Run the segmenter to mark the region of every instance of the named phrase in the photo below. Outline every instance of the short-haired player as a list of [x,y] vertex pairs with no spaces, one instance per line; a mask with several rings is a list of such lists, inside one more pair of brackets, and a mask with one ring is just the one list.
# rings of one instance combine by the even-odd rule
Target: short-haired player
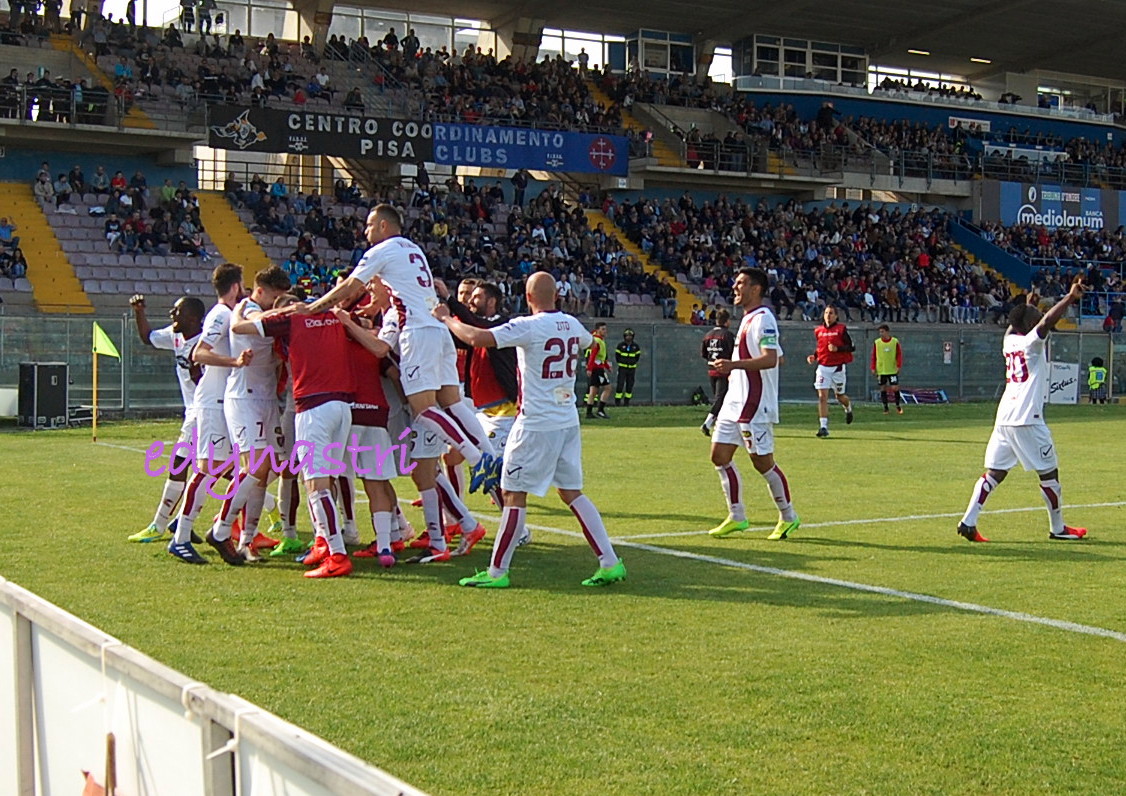
[[1041,492],[1049,514],[1049,539],[1078,540],[1086,535],[1087,529],[1067,526],[1063,522],[1063,506],[1056,448],[1045,418],[1044,409],[1049,394],[1050,370],[1046,348],[1046,338],[1072,304],[1080,301],[1085,287],[1080,275],[1073,282],[1067,295],[1043,314],[1036,306],[1037,296],[1030,293],[1026,302],[1019,303],[1011,310],[1002,348],[1006,365],[1006,385],[997,410],[994,427],[985,452],[985,471],[976,483],[967,509],[957,527],[958,534],[971,542],[988,542],[977,530],[978,516],[988,498],[1015,465],[1037,472]]
[[718,359],[708,364],[717,372],[728,377],[727,392],[712,431],[711,460],[717,471],[728,507],[728,519],[708,532],[711,536],[722,537],[748,529],[741,476],[733,460],[736,449],[743,446],[748,452],[754,468],[762,476],[779,511],[779,519],[768,539],[783,540],[800,526],[800,519],[794,510],[787,480],[774,458],[774,426],[778,421],[778,367],[782,354],[778,322],[770,309],[761,304],[769,285],[767,274],[759,268],[743,268],[738,271],[733,286],[734,303],[743,309],[744,314],[739,326],[731,359]]

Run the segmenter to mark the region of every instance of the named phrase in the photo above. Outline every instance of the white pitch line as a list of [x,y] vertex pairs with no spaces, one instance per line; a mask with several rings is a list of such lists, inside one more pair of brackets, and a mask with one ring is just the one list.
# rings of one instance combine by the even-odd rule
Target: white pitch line
[[[656,554],[713,564],[791,579],[832,586],[946,607],[962,611],[1000,617],[1007,619],[1046,626],[1065,631],[1107,638],[1126,643],[1126,633],[1109,629],[966,602],[874,585],[815,575],[796,571],[758,565],[670,548],[629,541],[615,541],[618,546],[636,549]],[[583,539],[582,533],[547,526],[527,524],[527,528]]]
[[[641,543],[618,537],[616,545],[647,552],[786,578],[925,603],[967,612],[1000,617],[1006,619],[1045,626],[1064,631],[1106,638],[1126,643],[1126,633],[1098,627],[1019,612],[880,586],[826,577],[795,571],[746,563],[740,561]],[[585,540],[581,533],[538,524],[527,524],[527,528]],[[804,527],[819,527],[880,521],[871,519],[813,524]],[[1126,505],[1126,501],[1108,503],[1082,504],[1072,507],[1109,507]],[[100,442],[96,444],[142,453],[146,450]],[[1035,510],[1031,508],[997,509],[994,513],[1018,512]],[[920,515],[917,518],[936,518],[962,515],[956,514]],[[496,516],[478,515],[496,521]],[[400,503],[410,503],[405,499],[399,499]]]
[[[964,512],[909,515],[902,516],[822,522],[818,523],[802,523],[801,528],[817,528],[868,524],[962,517]],[[701,535],[707,535],[707,530],[628,535],[612,538],[624,540],[653,539]],[[1079,504],[1068,504],[1063,507],[1069,509],[1116,507],[1126,506],[1126,501]],[[1028,512],[1045,510],[1042,506],[999,509],[993,510],[983,510],[981,514],[999,514]],[[752,532],[773,530],[774,525],[755,528],[750,528],[745,532]]]

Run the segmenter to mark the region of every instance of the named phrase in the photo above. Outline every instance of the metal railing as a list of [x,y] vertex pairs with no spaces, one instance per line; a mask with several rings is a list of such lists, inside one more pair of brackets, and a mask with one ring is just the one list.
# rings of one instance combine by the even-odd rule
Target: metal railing
[[60,86],[15,86],[8,84],[0,84],[0,119],[13,120],[26,124],[50,123],[70,126],[81,124],[120,127],[125,115],[125,109],[121,99],[102,87],[86,88],[79,91]]
[[1026,116],[1073,119],[1081,121],[1110,124],[1114,122],[1114,114],[1102,114],[1083,108],[1042,108],[1031,106],[945,96],[916,91],[880,89],[870,93],[866,87],[840,85],[831,81],[808,78],[784,78],[764,76],[741,76],[734,79],[733,84],[737,91],[769,91],[840,95],[875,100],[906,102],[923,105],[939,105],[983,111],[996,111]]
[[206,129],[208,116],[207,106],[203,104],[189,103],[180,108],[156,106],[156,99],[143,94],[136,95],[132,102],[101,87],[78,89],[54,86],[16,86],[0,84],[0,120],[27,125],[51,124],[72,127],[79,125],[101,126],[124,129],[127,116],[133,107],[143,112],[162,129],[189,132],[199,132]]

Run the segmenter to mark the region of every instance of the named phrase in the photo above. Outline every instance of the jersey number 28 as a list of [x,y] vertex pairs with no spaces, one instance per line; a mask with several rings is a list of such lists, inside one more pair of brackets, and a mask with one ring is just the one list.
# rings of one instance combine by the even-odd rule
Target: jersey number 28
[[574,336],[565,341],[561,338],[551,338],[545,343],[544,352],[549,355],[544,358],[541,375],[544,380],[562,379],[565,375],[572,378],[575,374],[576,364],[579,354],[579,339]]

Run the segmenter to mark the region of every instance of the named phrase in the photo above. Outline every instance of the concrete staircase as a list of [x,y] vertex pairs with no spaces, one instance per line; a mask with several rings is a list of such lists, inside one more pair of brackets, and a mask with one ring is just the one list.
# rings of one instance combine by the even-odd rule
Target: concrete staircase
[[244,270],[244,282],[249,288],[258,272],[274,264],[242,221],[221,192],[205,192],[201,191],[196,194],[199,201],[201,219],[207,232],[224,261],[241,265]]
[[[651,143],[653,157],[656,157],[658,166],[677,167],[687,167],[679,152],[675,150],[655,135]],[[621,116],[623,124],[627,129],[637,133],[653,129],[644,124],[628,111],[623,108]],[[587,83],[591,93],[595,100],[606,108],[611,108],[615,104],[611,99],[593,79]]]
[[[83,66],[89,74],[88,78],[92,84],[96,82],[113,94],[114,85],[112,80],[105,72],[101,70],[93,57],[87,53],[69,36],[54,33],[50,38],[51,44],[55,49],[66,53]],[[156,130],[157,124],[135,105],[127,113],[122,121],[122,126],[126,128]]]
[[646,271],[654,274],[659,279],[668,278],[670,284],[675,288],[677,296],[677,322],[688,323],[692,304],[700,304],[700,299],[677,280],[674,274],[670,273],[659,266],[632,241],[628,238],[624,231],[599,210],[584,209],[591,230],[601,224],[608,233],[615,235],[622,246],[629,254],[636,257],[643,265]]
[[0,215],[9,217],[18,227],[16,234],[29,265],[27,277],[31,284],[36,308],[45,313],[93,313],[94,309],[77,276],[73,267],[67,258],[44,213],[34,196],[30,184],[5,182],[0,184]]

